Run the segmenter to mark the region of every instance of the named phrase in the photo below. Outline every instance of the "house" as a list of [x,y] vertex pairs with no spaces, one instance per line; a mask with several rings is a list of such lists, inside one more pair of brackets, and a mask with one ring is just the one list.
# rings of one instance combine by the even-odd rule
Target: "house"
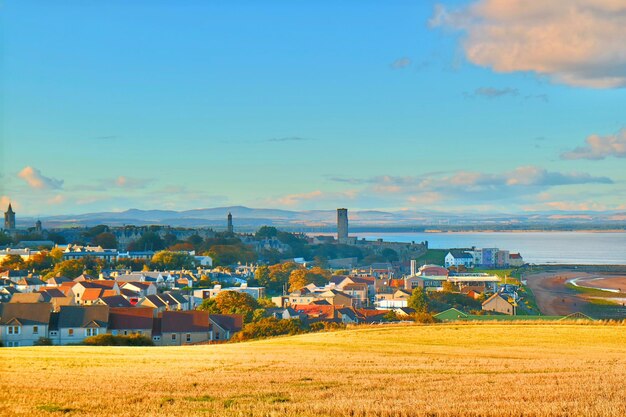
[[212,289],[198,289],[193,292],[194,297],[203,299],[216,297],[220,292],[225,291],[231,291],[248,294],[257,299],[265,297],[265,287],[248,287],[247,282],[238,287],[229,287],[223,288],[220,284],[215,285]]
[[8,347],[27,346],[32,346],[39,338],[48,336],[50,318],[52,307],[50,303],[37,302],[35,303],[6,303],[0,304],[0,339],[4,345]]
[[511,253],[509,256],[509,265],[513,267],[520,267],[524,265],[525,263],[520,253]]
[[155,344],[165,346],[182,345],[212,341],[212,325],[209,317],[209,313],[204,311],[194,310],[192,311],[164,311],[159,319],[160,323],[160,333],[153,332],[152,336]]
[[130,290],[136,293],[141,297],[144,297],[149,295],[153,295],[157,294],[157,288],[154,283],[146,282],[119,282],[120,287],[121,289]]
[[[120,289],[117,282],[106,280],[95,280],[91,281],[88,280],[84,281],[74,282],[70,290],[70,294],[74,297],[76,304],[94,304],[100,297],[105,296],[116,295],[120,293]],[[102,291],[87,291],[86,297],[84,292],[89,289],[112,290],[106,294]],[[61,288],[66,285],[70,286],[67,284],[62,284]],[[83,297],[85,296],[85,302],[83,302]]]
[[44,299],[41,293],[34,292],[32,293],[18,293],[14,294],[9,303],[37,303],[44,302]]
[[504,295],[500,293],[495,293],[490,297],[482,303],[482,310],[496,312],[509,315],[514,315],[515,309],[514,304]]
[[156,314],[165,312],[166,311],[186,311],[191,309],[191,301],[186,298],[183,294],[176,292],[168,292],[154,295],[149,295],[139,300],[136,305],[142,307],[150,307],[155,309]]
[[404,281],[404,287],[407,291],[411,291],[416,288],[421,288],[427,291],[441,291],[443,288],[443,283],[449,280],[447,274],[445,275],[430,276],[426,275],[418,275],[406,277]]
[[407,318],[415,314],[416,310],[412,308],[408,307],[400,307],[402,308],[397,308],[393,309],[393,311],[396,315],[397,317],[402,318]]
[[11,286],[8,287],[0,288],[0,303],[8,303],[12,299],[13,295],[19,293],[19,291],[15,288]]
[[474,257],[469,253],[465,251],[459,250],[451,250],[445,257],[444,263],[446,268],[462,266],[466,268],[474,268]]
[[301,315],[292,308],[291,307],[283,308],[277,307],[279,308],[269,308],[265,309],[266,316],[276,318],[280,320],[296,319],[300,319]]
[[54,344],[61,345],[80,343],[87,337],[103,334],[107,332],[109,317],[109,307],[105,305],[92,305],[88,306],[61,306],[58,312],[51,313],[49,335]]
[[349,283],[344,285],[340,288],[341,292],[351,297],[353,301],[353,305],[356,307],[363,307],[369,305],[368,292],[368,285],[364,283]]
[[391,293],[381,293],[376,295],[374,304],[377,309],[390,309],[407,307],[408,301],[412,294],[406,290],[397,290]]
[[50,278],[44,282],[47,284],[45,285],[51,287],[56,287],[61,285],[64,283],[69,282],[73,282],[69,278],[60,276],[56,277]]
[[95,304],[106,305],[111,308],[132,307],[133,305],[128,299],[121,295],[114,295],[110,296],[100,297]]
[[212,325],[213,334],[212,336],[214,341],[222,341],[229,340],[235,333],[240,331],[243,327],[243,316],[239,315],[210,314],[209,319]]
[[45,282],[40,279],[36,277],[26,277],[28,278],[23,278],[16,283],[15,287],[21,292],[36,292],[41,288],[45,286]]
[[109,318],[108,331],[113,335],[121,335],[123,336],[136,334],[146,336],[152,338],[152,333],[154,316],[154,312],[152,308],[140,307],[124,307],[118,308],[116,307],[109,310]]

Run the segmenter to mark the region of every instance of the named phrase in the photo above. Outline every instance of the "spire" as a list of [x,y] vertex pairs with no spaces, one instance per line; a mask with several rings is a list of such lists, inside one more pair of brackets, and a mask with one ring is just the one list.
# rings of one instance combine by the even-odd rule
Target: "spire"
[[14,212],[13,211],[11,203],[9,202],[8,208],[7,212],[10,213]]

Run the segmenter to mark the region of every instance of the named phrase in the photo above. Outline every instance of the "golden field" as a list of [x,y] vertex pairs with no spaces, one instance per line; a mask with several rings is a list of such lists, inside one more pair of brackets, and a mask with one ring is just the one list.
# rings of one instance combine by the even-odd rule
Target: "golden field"
[[0,414],[4,415],[191,416],[282,416],[626,416],[626,326],[594,324],[480,324],[403,325],[374,326],[339,332],[310,334],[237,344],[167,348],[95,347],[51,347],[0,349]]

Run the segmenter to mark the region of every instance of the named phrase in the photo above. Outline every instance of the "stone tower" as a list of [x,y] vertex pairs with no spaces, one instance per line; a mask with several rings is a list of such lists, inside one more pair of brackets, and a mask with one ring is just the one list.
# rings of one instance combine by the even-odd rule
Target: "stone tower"
[[35,224],[35,231],[38,232],[42,232],[42,222],[39,220],[37,220]]
[[15,213],[12,208],[11,204],[9,203],[8,209],[4,214],[4,229],[7,230],[11,230],[15,229]]
[[234,231],[233,222],[232,218],[233,219],[232,215],[229,211],[227,218],[227,232],[232,234]]
[[348,238],[348,210],[345,208],[337,208],[337,238],[340,243],[345,242]]

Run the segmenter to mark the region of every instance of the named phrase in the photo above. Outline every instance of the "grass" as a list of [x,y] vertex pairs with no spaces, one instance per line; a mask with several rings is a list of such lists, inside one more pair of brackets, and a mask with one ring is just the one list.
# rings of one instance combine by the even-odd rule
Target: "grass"
[[623,382],[626,378],[626,325],[556,323],[453,323],[427,326],[411,325],[373,326],[338,332],[309,334],[236,344],[177,347],[37,347],[0,349],[0,415],[27,416],[73,415],[120,416],[152,415],[157,416],[378,416],[626,416],[626,399]]
[[444,265],[445,261],[445,257],[449,250],[441,249],[428,249],[426,253],[417,259],[420,264],[425,264]]
[[575,291],[579,293],[595,296],[615,298],[623,297],[623,294],[617,293],[596,288],[585,287],[581,286],[577,286],[569,282],[565,284],[565,287]]

